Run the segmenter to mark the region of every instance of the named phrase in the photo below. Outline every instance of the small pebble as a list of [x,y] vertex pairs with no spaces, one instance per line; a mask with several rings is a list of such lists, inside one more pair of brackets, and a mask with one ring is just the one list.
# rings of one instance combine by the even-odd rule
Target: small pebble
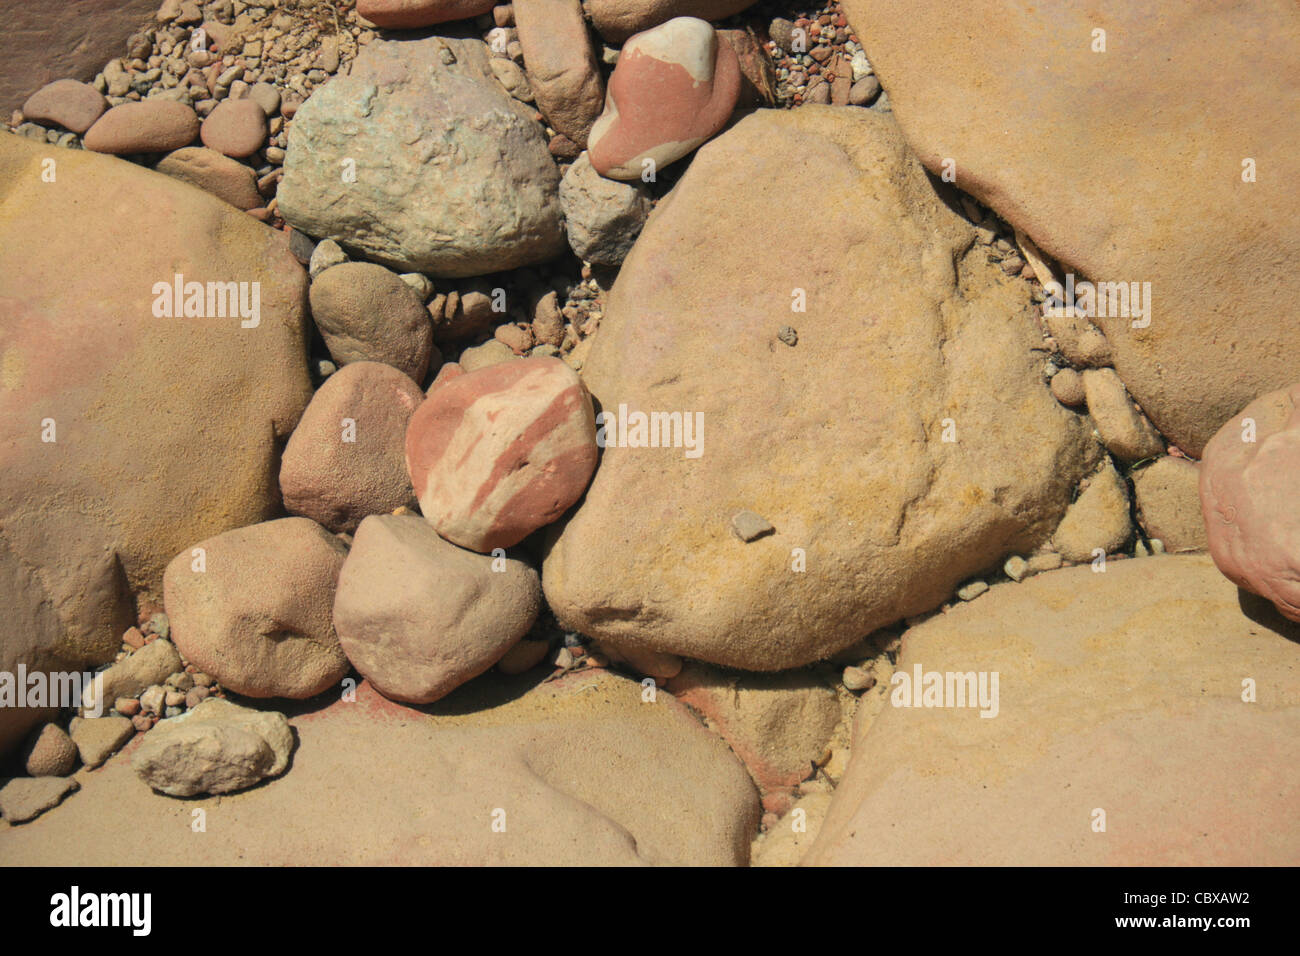
[[772,533],[775,529],[765,518],[751,511],[741,511],[733,516],[731,520],[731,527],[734,534],[743,541],[747,543],[751,542],[762,536]]
[[797,332],[793,327],[787,326],[782,326],[778,333],[778,339],[788,346],[793,347],[797,344],[798,338]]
[[988,590],[989,586],[985,581],[977,579],[967,583],[957,590],[957,595],[960,600],[965,601],[969,601],[973,600]]
[[876,678],[872,673],[863,668],[855,666],[849,666],[843,671],[842,680],[847,689],[854,692],[864,691],[873,687],[876,683]]

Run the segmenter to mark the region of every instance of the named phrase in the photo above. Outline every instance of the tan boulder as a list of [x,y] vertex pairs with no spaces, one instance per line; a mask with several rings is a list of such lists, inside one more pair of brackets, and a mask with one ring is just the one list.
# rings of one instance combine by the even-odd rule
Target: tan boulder
[[1300,177],[1300,110],[1293,108],[1300,83],[1300,8],[1284,0],[1164,0],[1099,7],[1066,0],[1049,0],[1009,11],[1003,0],[925,0],[901,5],[891,0],[846,0],[844,5],[912,147],[935,175],[951,168],[957,185],[992,207],[1079,281],[1150,284],[1145,317],[1112,309],[1095,320],[1108,339],[1116,369],[1134,397],[1169,441],[1195,457],[1219,427],[1252,398],[1293,382],[1300,343],[1300,270],[1300,193],[1293,186]]
[[1218,574],[1208,556],[1182,554],[1111,563],[1103,574],[1084,566],[1037,575],[1025,582],[996,585],[981,599],[929,620],[905,633],[890,700],[914,702],[908,686],[917,668],[943,676],[946,703],[948,674],[986,675],[986,690],[997,673],[996,716],[983,718],[978,707],[887,706],[857,746],[807,863],[838,865],[989,865],[1232,866],[1293,865],[1300,856],[1300,831],[1293,824],[1300,783],[1294,771],[1300,751],[1300,629],[1267,610],[1244,614],[1235,588]]
[[127,849],[141,859],[160,859],[175,851],[177,833],[188,833],[195,808],[208,814],[202,865],[745,865],[759,819],[758,798],[745,770],[723,744],[665,692],[644,704],[639,683],[608,674],[589,672],[533,687],[536,677],[484,678],[459,691],[453,703],[417,710],[386,701],[364,682],[357,690],[356,702],[337,701],[325,708],[290,716],[298,741],[290,770],[273,784],[215,798],[181,801],[150,792],[123,758],[84,778],[82,792],[59,811],[3,835],[6,864],[119,865]]
[[1053,536],[1053,545],[1065,559],[1076,562],[1089,561],[1096,557],[1095,552],[1099,550],[1104,554],[1110,554],[1120,550],[1132,533],[1127,485],[1108,461],[1098,473],[1090,478],[1088,485],[1069,508]]
[[168,565],[164,581],[165,603],[176,645],[187,660],[234,692],[251,697],[309,698],[338,683],[350,668],[332,625],[332,609],[338,577],[346,556],[346,546],[314,521],[292,516],[229,531],[184,550]]
[[[288,251],[286,237],[193,187],[125,162],[82,151],[58,150],[54,182],[41,181],[48,150],[16,136],[0,136],[0,243],[7,266],[0,273],[0,462],[0,588],[13,619],[0,643],[0,667],[79,667],[110,661],[131,618],[126,587],[158,593],[164,565],[182,548],[215,533],[267,517],[278,505],[276,470],[280,445],[292,429],[310,394],[304,328],[306,276]],[[248,314],[209,312],[206,294],[198,317],[167,301],[178,275],[187,283],[246,283]],[[146,209],[151,225],[122,245],[122,223],[139,221]],[[0,712],[0,750],[16,740],[7,729],[18,715]]]
[[[1048,537],[1097,453],[1083,418],[1059,405],[1042,382],[1039,336],[1022,291],[975,250],[972,227],[941,201],[889,118],[874,111],[807,107],[750,114],[699,152],[675,189],[660,203],[621,269],[582,374],[604,415],[602,461],[584,498],[551,545],[542,570],[546,598],[564,626],[617,646],[640,647],[746,669],[780,670],[829,656],[879,626],[938,607],[960,582],[1012,553],[1030,553]],[[791,255],[783,243],[755,240],[756,229],[796,207],[831,241],[814,263]],[[752,511],[775,529],[746,543],[732,531],[732,518]],[[654,436],[636,415],[660,414]],[[793,347],[779,337],[787,325],[798,333]]]

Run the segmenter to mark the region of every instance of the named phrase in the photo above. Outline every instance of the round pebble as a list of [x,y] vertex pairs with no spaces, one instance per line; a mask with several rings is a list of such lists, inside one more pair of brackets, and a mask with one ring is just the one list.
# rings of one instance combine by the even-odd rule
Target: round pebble
[[233,158],[245,158],[257,152],[265,143],[267,135],[267,117],[261,106],[252,99],[228,100],[220,102],[202,123],[200,135],[205,145]]

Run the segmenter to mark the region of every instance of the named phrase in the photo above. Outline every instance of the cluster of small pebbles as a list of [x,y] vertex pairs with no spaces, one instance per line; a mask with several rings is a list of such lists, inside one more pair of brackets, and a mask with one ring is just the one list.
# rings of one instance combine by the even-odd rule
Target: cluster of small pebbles
[[887,108],[887,97],[882,97],[881,88],[859,39],[849,26],[847,18],[839,3],[833,2],[818,9],[801,13],[791,20],[783,16],[774,17],[767,26],[768,40],[764,47],[776,65],[778,104],[787,107],[805,104],[869,106],[874,104],[883,109]]

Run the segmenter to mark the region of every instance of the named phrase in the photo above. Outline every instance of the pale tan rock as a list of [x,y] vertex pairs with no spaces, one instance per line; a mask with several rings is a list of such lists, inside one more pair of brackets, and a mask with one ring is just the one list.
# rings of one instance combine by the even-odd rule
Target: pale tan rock
[[[998,716],[983,719],[976,708],[886,706],[855,750],[814,847],[804,863],[839,865],[994,865],[1231,866],[1288,865],[1300,857],[1300,833],[1292,824],[1300,783],[1292,769],[1300,754],[1300,631],[1277,615],[1255,620],[1243,613],[1236,588],[1218,574],[1208,556],[1184,555],[1118,562],[1099,575],[1086,566],[1038,575],[1025,582],[1000,584],[979,601],[937,616],[904,635],[897,672],[999,672]],[[1242,700],[1247,677],[1259,688],[1253,704]],[[1093,830],[1097,810],[1105,810],[1105,833]]]
[[1090,561],[1095,557],[1094,550],[1099,549],[1106,554],[1119,550],[1128,539],[1132,532],[1127,485],[1108,462],[1093,478],[1071,506],[1053,536],[1052,543],[1062,557],[1073,562]]
[[1087,369],[1082,375],[1089,412],[1104,445],[1120,461],[1131,463],[1142,459],[1164,455],[1166,448],[1165,442],[1144,414],[1134,407],[1120,378],[1113,369]]
[[1141,523],[1148,537],[1162,541],[1167,552],[1204,551],[1209,546],[1202,514],[1198,489],[1199,479],[1199,465],[1185,459],[1163,456],[1148,466],[1133,471],[1132,478]]

